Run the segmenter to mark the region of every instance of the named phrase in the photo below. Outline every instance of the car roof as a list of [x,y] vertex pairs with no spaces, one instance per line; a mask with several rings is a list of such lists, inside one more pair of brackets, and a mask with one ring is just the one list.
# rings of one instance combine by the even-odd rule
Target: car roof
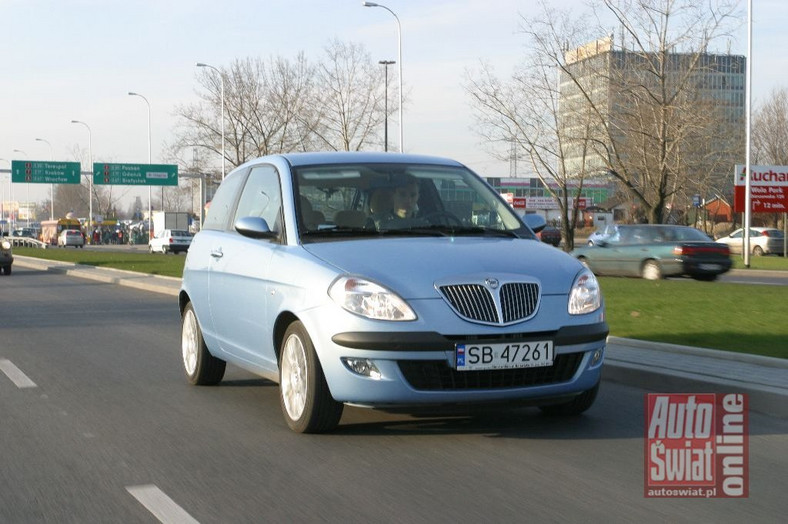
[[413,163],[463,166],[455,160],[435,156],[381,152],[310,152],[308,153],[288,153],[268,156],[253,161],[275,158],[282,158],[295,167],[308,165],[325,164],[358,163]]

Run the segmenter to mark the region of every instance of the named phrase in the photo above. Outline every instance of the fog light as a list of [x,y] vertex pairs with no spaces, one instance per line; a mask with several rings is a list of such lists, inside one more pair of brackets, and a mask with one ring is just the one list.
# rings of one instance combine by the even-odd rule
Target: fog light
[[346,367],[351,371],[359,375],[371,378],[376,380],[381,378],[381,373],[375,365],[373,361],[369,359],[361,358],[343,357],[342,360]]
[[592,366],[597,364],[601,359],[604,352],[600,349],[596,349],[592,356],[591,363],[590,363]]

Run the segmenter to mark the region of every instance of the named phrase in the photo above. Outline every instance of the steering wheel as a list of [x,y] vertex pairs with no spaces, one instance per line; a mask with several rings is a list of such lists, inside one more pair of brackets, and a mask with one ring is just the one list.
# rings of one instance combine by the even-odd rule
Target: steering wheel
[[422,219],[430,223],[430,225],[438,225],[453,226],[451,225],[462,227],[463,225],[462,221],[456,216],[454,214],[447,211],[434,211],[423,216]]

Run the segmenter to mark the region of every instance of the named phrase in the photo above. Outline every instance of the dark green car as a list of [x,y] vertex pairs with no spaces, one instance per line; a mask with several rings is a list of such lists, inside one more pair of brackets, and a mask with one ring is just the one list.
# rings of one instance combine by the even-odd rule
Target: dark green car
[[687,226],[665,225],[618,225],[615,234],[597,242],[594,246],[578,248],[571,253],[597,275],[632,276],[655,280],[670,276],[687,276],[700,280],[712,281],[719,275],[728,271],[732,264],[728,246],[716,242],[699,230]]

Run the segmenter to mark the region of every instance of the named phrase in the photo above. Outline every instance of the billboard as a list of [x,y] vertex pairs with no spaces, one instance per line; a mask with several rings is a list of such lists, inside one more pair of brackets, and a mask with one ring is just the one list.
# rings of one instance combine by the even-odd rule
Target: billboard
[[[783,213],[788,212],[788,166],[754,166],[750,165],[750,184],[752,212],[761,213]],[[735,165],[734,192],[734,212],[745,212],[746,186],[746,169],[744,165]]]

